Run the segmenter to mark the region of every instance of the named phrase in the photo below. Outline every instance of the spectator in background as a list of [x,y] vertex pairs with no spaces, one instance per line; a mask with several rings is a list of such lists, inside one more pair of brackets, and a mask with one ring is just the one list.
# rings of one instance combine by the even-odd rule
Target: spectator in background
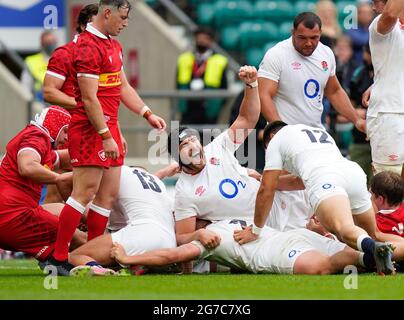
[[[349,96],[349,86],[353,73],[357,66],[357,64],[353,58],[353,51],[351,39],[347,35],[343,35],[338,38],[334,49],[334,53],[336,57],[336,75],[343,88]],[[352,128],[353,126],[348,119],[336,113],[334,119],[336,120],[335,127],[336,142],[342,153],[344,155],[348,154],[348,149],[352,141]],[[330,122],[330,127],[333,128],[332,119]],[[332,111],[329,116],[332,118]]]
[[332,1],[328,0],[320,0],[316,5],[316,14],[320,17],[322,24],[322,32],[321,36],[320,41],[331,48],[333,48],[336,43],[337,39],[342,35],[342,31],[338,21],[338,15],[336,5]]
[[[366,117],[366,108],[363,107],[361,103],[363,93],[370,87],[373,82],[374,71],[373,68],[370,51],[369,44],[365,44],[363,51],[363,61],[361,65],[355,69],[350,84],[350,97],[352,102],[356,108],[356,110],[361,117]],[[366,135],[355,128],[352,131],[353,142],[349,148],[349,155],[351,160],[357,162],[362,168],[366,174],[369,182],[372,176],[371,157],[371,151],[369,141],[366,140]]]
[[[213,34],[207,29],[199,29],[194,32],[195,43],[195,47],[194,51],[188,51],[180,55],[177,61],[177,77],[176,81],[178,89],[198,91],[209,89],[227,89],[227,73],[228,59],[222,55],[214,52],[212,48],[213,42]],[[181,102],[180,109],[182,116],[181,122],[184,124],[209,124],[216,123],[223,103],[223,99],[211,99],[193,100],[192,99]]]
[[30,90],[31,90],[33,84],[34,84],[35,94],[35,99],[38,101],[43,102],[43,97],[42,88],[44,79],[47,69],[48,62],[52,53],[56,49],[57,45],[57,38],[55,34],[50,31],[46,30],[41,35],[41,49],[39,53],[33,55],[27,56],[25,60],[26,66],[28,70],[24,70],[21,76],[21,80],[24,86]]
[[346,34],[352,39],[353,48],[354,52],[354,58],[357,63],[362,63],[362,56],[363,48],[369,41],[369,28],[368,30],[370,24],[374,18],[374,14],[370,3],[365,0],[365,2],[359,2],[357,6],[358,27],[347,30]]
[[345,91],[349,94],[349,89],[350,81],[352,77],[354,71],[358,65],[353,57],[353,52],[352,41],[347,35],[342,35],[337,39],[336,44],[334,48],[334,53],[336,57],[336,75],[342,86]]

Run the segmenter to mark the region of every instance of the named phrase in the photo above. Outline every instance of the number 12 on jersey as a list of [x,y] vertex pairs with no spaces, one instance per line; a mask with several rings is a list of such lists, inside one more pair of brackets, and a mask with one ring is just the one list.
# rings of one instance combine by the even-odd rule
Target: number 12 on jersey
[[333,143],[332,141],[328,140],[330,137],[327,132],[326,132],[322,130],[314,130],[302,129],[301,131],[306,133],[308,137],[312,143]]

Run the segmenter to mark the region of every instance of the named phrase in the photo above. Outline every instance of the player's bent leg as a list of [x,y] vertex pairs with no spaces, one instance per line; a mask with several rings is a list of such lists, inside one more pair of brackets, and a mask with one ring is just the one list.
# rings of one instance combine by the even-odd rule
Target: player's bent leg
[[311,250],[303,253],[297,258],[293,266],[293,274],[319,275],[328,274],[334,273],[330,260],[328,256],[316,250]]
[[41,207],[47,211],[55,215],[55,216],[59,216],[64,207],[64,203],[45,203],[47,204],[42,204]]
[[116,265],[115,260],[110,257],[110,253],[112,246],[112,239],[110,234],[105,234],[94,239],[88,242],[82,246],[78,248],[69,254],[69,261],[73,266],[85,265],[90,262],[95,261],[103,266],[111,266]]
[[86,243],[87,243],[87,233],[80,230],[76,229],[69,247],[69,251],[73,251]]
[[336,195],[325,199],[320,202],[315,213],[321,223],[326,229],[335,234],[344,242],[354,249],[357,249],[357,240],[359,236],[366,235],[366,231],[356,226],[355,226],[351,211],[350,203],[348,197],[343,195]]

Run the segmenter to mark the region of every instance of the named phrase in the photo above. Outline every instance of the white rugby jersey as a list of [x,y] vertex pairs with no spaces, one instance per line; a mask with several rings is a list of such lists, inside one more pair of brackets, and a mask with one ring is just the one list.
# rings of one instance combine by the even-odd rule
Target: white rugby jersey
[[335,75],[336,64],[334,55],[331,49],[320,42],[311,56],[303,56],[294,49],[291,36],[268,50],[261,63],[258,72],[258,77],[263,77],[278,82],[278,91],[273,100],[281,120],[289,124],[299,124],[301,123],[315,127],[323,128],[321,121],[321,115],[323,111],[323,106],[322,102],[324,95],[324,89],[330,77]]
[[266,225],[272,228],[283,232],[299,228],[306,228],[306,224],[309,222],[310,218],[313,214],[306,191],[304,190],[298,190],[296,191],[276,191],[271,211],[267,220]]
[[174,232],[174,219],[172,211],[172,204],[167,193],[164,183],[156,176],[147,172],[140,168],[131,168],[127,166],[122,166],[120,182],[120,187],[118,197],[110,216],[108,229],[117,230],[129,224],[150,223],[150,222],[158,224],[165,228],[170,232]]
[[228,218],[252,218],[254,213],[256,196],[260,183],[255,179],[248,176],[247,169],[241,166],[235,157],[234,153],[240,145],[232,142],[227,130],[217,137],[210,143],[204,147],[204,151],[206,160],[206,165],[202,171],[196,175],[192,175],[181,172],[178,180],[176,184],[175,201],[175,219],[176,221],[195,216],[199,218],[214,221],[222,220]]
[[374,68],[374,83],[372,86],[367,116],[376,117],[379,112],[400,113],[404,113],[404,25],[398,21],[390,33],[383,35],[377,32],[377,24],[380,18],[380,15],[373,20],[369,28],[369,43],[372,57],[372,61]]
[[301,178],[305,182],[312,173],[320,172],[322,168],[329,168],[341,162],[345,162],[349,161],[342,156],[334,140],[325,130],[299,124],[301,125],[288,125],[279,130],[271,140],[266,150],[266,162],[264,170],[286,170]]
[[201,245],[199,241],[192,242],[200,248],[201,252],[200,258],[215,261],[220,264],[233,268],[249,271],[255,273],[261,272],[268,273],[276,272],[274,265],[275,257],[271,253],[273,249],[286,245],[282,241],[277,241],[284,233],[268,227],[264,226],[260,236],[257,240],[241,245],[234,240],[233,236],[234,230],[241,230],[243,226],[247,226],[252,224],[253,220],[240,220],[234,219],[230,220],[225,220],[211,224],[206,228],[220,235],[221,239],[220,245],[209,251]]

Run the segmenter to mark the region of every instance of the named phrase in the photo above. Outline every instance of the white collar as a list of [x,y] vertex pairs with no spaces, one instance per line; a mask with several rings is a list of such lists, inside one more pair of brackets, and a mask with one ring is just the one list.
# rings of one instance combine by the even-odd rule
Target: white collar
[[86,27],[86,30],[91,33],[103,39],[109,39],[106,35],[102,33],[91,24],[93,23],[88,23]]
[[45,128],[37,123],[37,122],[32,120],[30,123],[30,124],[35,126],[45,133],[45,134],[50,138],[51,142],[55,142],[54,141],[50,135],[49,131]]
[[382,214],[387,215],[385,214],[390,214],[394,212],[399,208],[397,206],[396,208],[390,209],[385,209],[379,210],[379,213]]

